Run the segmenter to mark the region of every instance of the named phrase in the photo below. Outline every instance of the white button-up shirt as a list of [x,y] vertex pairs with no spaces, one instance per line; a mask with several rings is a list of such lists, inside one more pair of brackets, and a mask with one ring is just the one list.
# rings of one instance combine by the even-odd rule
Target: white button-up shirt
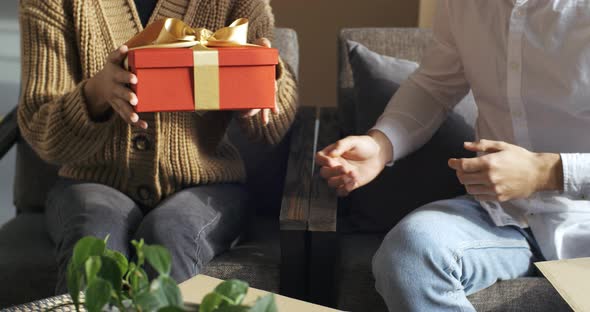
[[428,141],[444,120],[447,113],[472,89],[479,112],[476,127],[477,138],[503,141],[514,144],[535,152],[561,153],[564,177],[564,192],[540,192],[525,200],[515,200],[505,203],[481,202],[497,226],[511,225],[530,226],[546,259],[557,259],[590,256],[590,0],[439,0],[434,29],[434,38],[423,59],[420,68],[405,82],[392,99],[375,127],[386,135],[393,144],[395,160],[405,157]]

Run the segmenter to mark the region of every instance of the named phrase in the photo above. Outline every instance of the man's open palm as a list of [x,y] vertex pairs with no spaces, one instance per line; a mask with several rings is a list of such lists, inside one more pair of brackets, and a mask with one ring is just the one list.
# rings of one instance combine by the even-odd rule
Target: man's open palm
[[350,136],[339,141],[327,147],[318,153],[316,158],[319,166],[321,166],[320,175],[327,180],[329,186],[336,189],[339,196],[346,196],[352,191],[369,183],[383,170],[385,162],[380,152],[381,148],[377,141],[371,136]]

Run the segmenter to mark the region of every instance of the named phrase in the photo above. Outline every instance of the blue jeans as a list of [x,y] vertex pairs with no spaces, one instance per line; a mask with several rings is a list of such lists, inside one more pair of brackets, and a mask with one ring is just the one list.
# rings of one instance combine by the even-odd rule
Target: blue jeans
[[[55,290],[58,294],[67,292],[65,276],[74,245],[82,237],[90,235],[102,238],[109,234],[108,247],[118,251],[130,258],[134,256],[130,241],[144,238],[147,244],[159,244],[168,248],[172,256],[172,269],[171,276],[179,283],[197,274],[216,255],[230,248],[233,242],[238,239],[247,220],[246,193],[242,186],[235,184],[218,184],[193,187],[182,190],[170,196],[153,209],[143,207],[121,192],[106,185],[63,179],[58,181],[48,195],[46,214],[48,230],[56,246],[56,253],[58,265],[58,283]],[[153,279],[155,273],[148,265],[147,272]]]
[[538,247],[530,232],[513,226],[497,227],[476,200],[466,196],[454,199],[435,202],[421,207],[406,217],[388,233],[373,260],[373,271],[376,281],[376,288],[384,299],[390,311],[475,311],[467,296],[492,285],[499,280],[508,280],[535,274],[533,262],[543,260]]

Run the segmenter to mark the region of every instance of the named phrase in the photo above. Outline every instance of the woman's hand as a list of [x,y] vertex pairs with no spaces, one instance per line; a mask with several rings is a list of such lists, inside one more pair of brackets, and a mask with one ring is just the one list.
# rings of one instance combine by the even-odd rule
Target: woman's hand
[[327,147],[316,155],[316,160],[321,167],[320,174],[327,182],[330,187],[336,189],[339,196],[347,196],[350,192],[371,182],[384,168],[385,164],[391,161],[393,157],[393,149],[391,143],[384,134],[379,131],[373,130],[368,135],[362,136],[351,136],[343,139]]
[[[273,109],[253,109],[249,110],[241,111],[239,117],[242,118],[250,118],[262,112],[262,118],[264,125],[268,124],[270,120],[270,113],[279,114],[279,110],[275,96],[275,104]],[[271,47],[271,41],[266,38],[261,38],[256,40],[255,44],[269,48]],[[277,85],[275,80],[275,95],[277,90]]]
[[136,76],[123,68],[122,64],[128,52],[128,46],[122,46],[114,51],[108,56],[107,61],[102,70],[93,77],[87,81],[84,91],[88,102],[88,111],[93,119],[99,119],[109,112],[111,108],[118,113],[123,120],[132,125],[147,129],[148,125],[145,121],[139,119],[139,115],[133,110],[133,106],[137,105],[138,99],[136,95],[128,86],[130,84],[137,84],[138,80]]
[[455,170],[458,178],[465,187],[468,193],[474,196],[479,201],[496,201],[503,202],[515,199],[524,199],[539,191],[562,190],[563,176],[560,154],[534,153],[518,146],[498,141],[482,140],[478,142],[465,142],[465,149],[475,152],[483,152],[487,154],[479,157],[463,159],[450,159],[448,163],[451,168]]

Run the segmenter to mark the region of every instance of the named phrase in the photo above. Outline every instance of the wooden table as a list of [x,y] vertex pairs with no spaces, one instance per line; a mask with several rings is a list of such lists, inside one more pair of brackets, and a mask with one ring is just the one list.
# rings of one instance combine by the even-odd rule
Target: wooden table
[[[204,275],[199,275],[187,281],[186,281],[179,285],[183,298],[186,303],[198,304],[205,295],[213,290],[218,285],[222,282],[222,280]],[[302,301],[279,295],[275,295],[275,298],[279,312],[322,312],[339,311],[333,309],[320,306]],[[268,294],[268,292],[253,288],[249,288],[244,303],[247,304],[253,303],[257,298]]]

